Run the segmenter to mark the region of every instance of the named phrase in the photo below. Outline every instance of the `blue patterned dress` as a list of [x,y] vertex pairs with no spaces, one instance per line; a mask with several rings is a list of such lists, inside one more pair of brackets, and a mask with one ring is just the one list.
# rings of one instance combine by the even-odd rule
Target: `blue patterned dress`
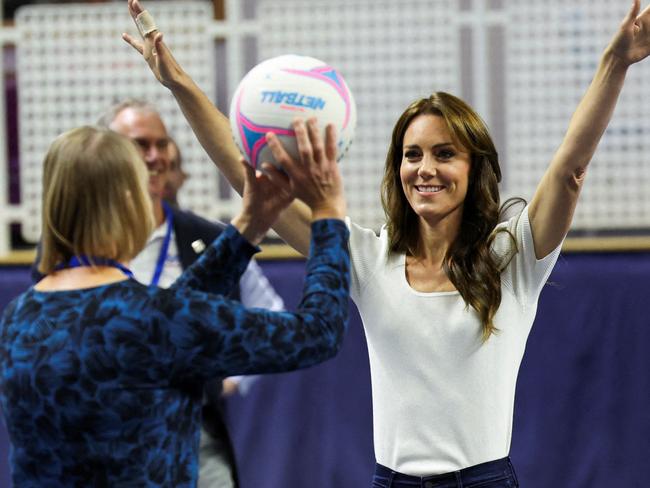
[[197,455],[203,382],[216,376],[287,371],[311,366],[334,356],[340,348],[347,323],[349,283],[348,231],[342,220],[321,220],[312,224],[312,245],[302,300],[295,313],[247,309],[239,303],[202,291],[208,282],[220,282],[222,294],[232,290],[256,248],[247,243],[231,225],[169,289],[149,288],[131,279],[97,287],[73,291],[40,292],[31,288],[8,305],[0,323],[0,399],[12,445],[11,458],[13,482],[16,487],[194,487],[197,479]]

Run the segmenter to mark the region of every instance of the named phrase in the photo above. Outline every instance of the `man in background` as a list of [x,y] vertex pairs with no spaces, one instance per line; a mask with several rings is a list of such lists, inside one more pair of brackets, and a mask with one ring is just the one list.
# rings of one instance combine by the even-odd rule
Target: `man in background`
[[170,164],[165,184],[163,195],[164,200],[173,205],[178,206],[178,198],[177,196],[179,191],[189,176],[183,169],[182,165],[183,161],[182,154],[175,140],[170,137],[168,147],[168,152]]

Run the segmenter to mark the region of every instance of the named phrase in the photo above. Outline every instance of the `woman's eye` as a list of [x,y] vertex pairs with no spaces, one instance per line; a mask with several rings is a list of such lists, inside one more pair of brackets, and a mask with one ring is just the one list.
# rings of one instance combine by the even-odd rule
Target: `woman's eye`
[[451,150],[442,150],[437,153],[437,157],[440,159],[445,160],[452,159],[455,155],[455,153]]
[[404,155],[406,159],[415,159],[419,157],[419,152],[414,150],[408,150],[410,151],[406,151],[406,152]]

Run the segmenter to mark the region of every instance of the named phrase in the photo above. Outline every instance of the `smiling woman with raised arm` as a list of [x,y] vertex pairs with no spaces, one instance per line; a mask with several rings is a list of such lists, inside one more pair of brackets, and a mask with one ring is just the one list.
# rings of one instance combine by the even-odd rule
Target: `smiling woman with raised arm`
[[[650,10],[640,11],[640,2],[635,0],[600,60],[597,72],[572,118],[564,140],[553,157],[531,201],[518,215],[503,223],[498,187],[501,176],[497,153],[484,122],[465,102],[441,91],[411,104],[396,122],[386,162],[381,194],[387,221],[379,236],[348,221],[352,267],[352,294],[366,329],[373,387],[374,441],[377,464],[373,488],[418,486],[427,481],[453,486],[505,487],[518,485],[509,456],[516,379],[527,339],[535,317],[539,294],[555,263],[570,225],[589,163],[610,120],[629,67],[650,55]],[[126,35],[124,39],[141,52],[158,79],[171,90],[208,154],[238,191],[242,189],[243,174],[226,120],[174,60],[158,29],[150,31],[142,42]],[[301,156],[307,162],[331,158],[336,146],[330,130],[323,142],[314,120],[294,124]],[[274,228],[289,243],[304,254],[308,235],[308,213],[302,205],[290,205]],[[275,136],[266,137],[281,165],[295,165]],[[143,11],[137,0],[128,2],[134,18]]]
[[[349,279],[348,229],[343,221],[345,206],[337,165],[329,159],[307,165],[300,163],[285,166],[286,174],[271,170],[268,177],[241,163],[245,179],[242,211],[191,267],[169,288],[149,287],[133,280],[127,263],[142,249],[153,225],[151,203],[147,193],[148,173],[133,142],[110,130],[82,126],[57,137],[44,160],[42,257],[38,269],[46,276],[7,306],[0,320],[0,400],[10,438],[12,478],[15,487],[58,486],[142,486],[195,487],[197,480],[197,457],[204,383],[212,378],[231,375],[288,371],[311,366],[334,356],[340,348],[347,322]],[[257,246],[280,211],[296,196],[312,210],[312,247],[302,299],[295,313],[248,309],[239,302],[224,298],[237,284]],[[216,282],[219,295],[203,291]]]

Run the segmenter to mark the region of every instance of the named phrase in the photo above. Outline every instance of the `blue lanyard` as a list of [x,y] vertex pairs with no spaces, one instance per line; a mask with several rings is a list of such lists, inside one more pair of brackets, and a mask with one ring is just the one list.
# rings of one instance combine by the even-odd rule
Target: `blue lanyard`
[[74,256],[66,263],[60,263],[55,268],[55,272],[64,269],[91,266],[105,266],[117,268],[125,274],[128,278],[133,278],[133,273],[127,267],[115,260],[101,257],[89,257],[85,255],[78,256]]
[[160,250],[153,276],[151,282],[151,286],[157,286],[161,276],[167,258],[173,226],[173,215],[170,207],[164,200],[162,203],[167,228],[163,243]]

